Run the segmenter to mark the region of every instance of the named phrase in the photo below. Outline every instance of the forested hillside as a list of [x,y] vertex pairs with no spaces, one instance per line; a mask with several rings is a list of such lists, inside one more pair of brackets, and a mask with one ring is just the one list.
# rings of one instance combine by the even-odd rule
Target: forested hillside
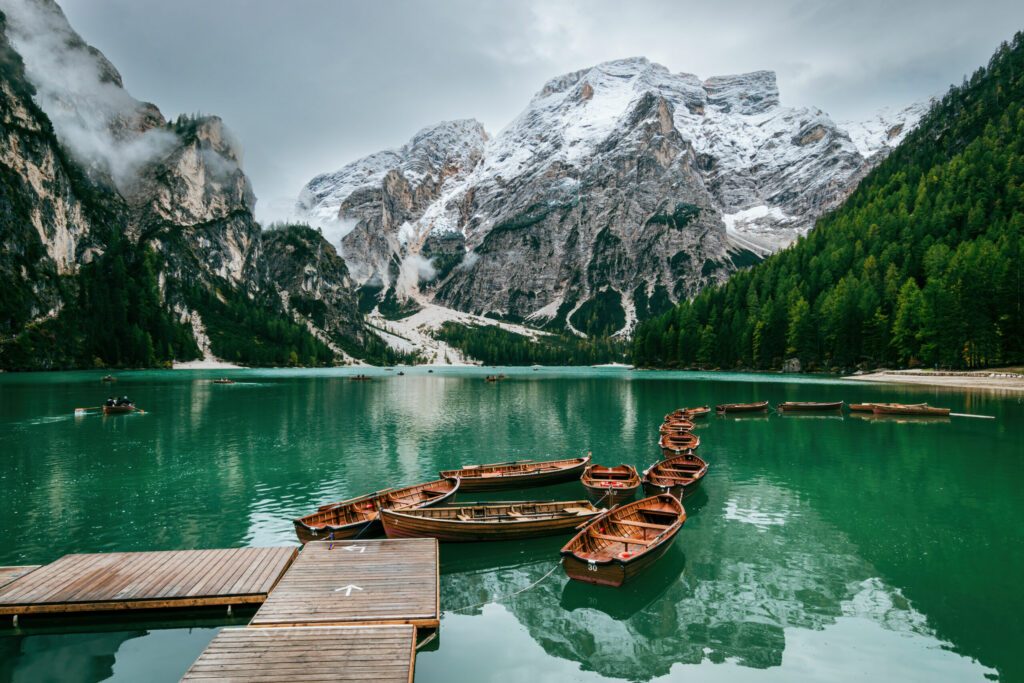
[[887,365],[972,368],[1024,361],[1024,274],[1021,239],[1024,228],[1024,34],[1017,33],[1011,42],[1002,44],[986,66],[944,96],[890,156],[871,172],[842,206],[819,220],[815,229],[790,248],[637,328],[634,340],[634,363],[643,366],[778,368],[787,358],[799,358],[805,370]]

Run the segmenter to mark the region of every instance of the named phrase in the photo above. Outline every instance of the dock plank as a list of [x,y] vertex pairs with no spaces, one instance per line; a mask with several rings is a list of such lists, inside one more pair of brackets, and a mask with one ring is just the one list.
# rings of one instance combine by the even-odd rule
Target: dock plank
[[79,612],[136,609],[200,607],[211,605],[254,603],[263,602],[271,586],[285,571],[294,558],[297,550],[289,547],[253,548],[84,554],[68,555],[5,583],[0,573],[0,615]]
[[412,683],[414,675],[416,629],[409,625],[365,626],[359,625],[259,629],[245,628],[231,628],[222,630],[193,664],[181,680],[187,682],[231,681],[237,683],[260,681],[284,681],[337,682],[372,681],[384,683]]
[[42,565],[23,565],[19,566],[0,566],[0,587],[6,585],[40,567]]
[[419,627],[436,628],[440,622],[438,595],[438,550],[436,539],[403,539],[397,540],[337,541],[308,542],[257,612],[250,625],[254,627],[327,625],[332,624],[411,624]]

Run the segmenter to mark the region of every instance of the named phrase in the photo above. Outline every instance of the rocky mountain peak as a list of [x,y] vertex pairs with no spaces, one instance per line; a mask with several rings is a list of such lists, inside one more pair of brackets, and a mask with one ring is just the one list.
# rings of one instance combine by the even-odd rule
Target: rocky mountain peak
[[761,114],[780,105],[779,94],[775,71],[756,71],[745,74],[711,77],[703,82],[709,105],[725,113],[748,115]]
[[[548,80],[517,117],[491,139],[460,126],[452,135],[419,134],[399,150],[372,155],[309,181],[298,204],[312,223],[341,222],[341,250],[355,279],[405,296],[428,297],[461,310],[546,321],[578,331],[627,330],[635,319],[649,316],[792,241],[845,196],[860,177],[917,119],[905,112],[857,130],[858,141],[820,109],[782,107],[775,72],[763,71],[707,78],[671,71],[640,56],[606,62]],[[446,154],[436,143],[447,139],[458,170],[437,177]]]

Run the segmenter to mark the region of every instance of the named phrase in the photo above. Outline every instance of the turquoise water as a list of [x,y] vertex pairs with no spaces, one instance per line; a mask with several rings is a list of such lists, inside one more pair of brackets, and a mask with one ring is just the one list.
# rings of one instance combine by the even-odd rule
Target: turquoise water
[[[618,590],[570,583],[556,564],[562,539],[442,547],[441,637],[418,654],[417,681],[781,680],[1024,680],[1019,648],[1024,641],[1024,547],[1021,542],[1024,406],[1018,396],[885,386],[807,377],[650,372],[615,369],[503,369],[510,379],[494,385],[481,380],[494,369],[404,369],[406,376],[375,369],[375,382],[351,382],[352,371],[229,371],[236,385],[212,385],[216,371],[121,372],[114,391],[129,394],[147,413],[122,417],[73,416],[74,407],[98,405],[111,390],[98,382],[102,373],[0,375],[0,565],[42,563],[71,552],[294,544],[291,519],[327,502],[383,487],[433,478],[438,469],[524,457],[560,457],[592,452],[596,463],[646,466],[658,458],[656,429],[666,411],[684,405],[755,400],[923,401],[998,418],[923,421],[826,416],[711,417],[700,429],[701,453],[712,465],[701,492],[686,502],[690,518],[672,550],[641,581]],[[0,631],[0,681],[77,680],[177,680],[225,621],[207,618],[192,622],[75,624]],[[574,483],[521,493],[544,499],[579,497],[583,489]],[[510,498],[506,492],[476,498]]]

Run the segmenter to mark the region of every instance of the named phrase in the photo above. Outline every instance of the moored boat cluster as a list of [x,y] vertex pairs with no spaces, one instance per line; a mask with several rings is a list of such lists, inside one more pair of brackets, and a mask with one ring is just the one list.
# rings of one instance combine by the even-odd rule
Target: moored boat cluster
[[[666,415],[657,432],[661,459],[640,473],[630,464],[608,466],[592,463],[590,455],[546,461],[522,460],[468,466],[439,472],[437,481],[384,490],[327,505],[293,522],[300,541],[355,539],[383,535],[393,538],[432,537],[444,542],[465,542],[511,540],[578,532],[561,550],[563,567],[570,578],[589,583],[618,586],[664,555],[687,519],[683,501],[697,490],[708,470],[708,463],[695,452],[702,440],[693,432],[696,421],[711,414],[710,406],[678,409]],[[572,481],[580,480],[588,500],[540,501],[536,500],[454,503],[456,494],[523,489]],[[850,409],[878,414],[949,415],[949,410],[922,405],[872,403],[850,405]],[[776,407],[778,412],[841,411],[844,402],[785,402]],[[717,414],[766,412],[768,401],[717,405]],[[634,500],[641,488],[645,497]]]
[[[656,560],[667,550],[687,517],[681,501],[696,489],[707,470],[707,464],[692,451],[700,442],[692,432],[694,419],[708,415],[710,408],[676,410],[667,416],[658,433],[672,438],[674,444],[693,444],[685,449],[661,445],[665,459],[649,467],[641,476],[632,465],[604,466],[591,463],[591,456],[543,461],[524,460],[469,466],[439,472],[440,479],[407,487],[388,489],[327,505],[293,521],[299,541],[356,539],[384,534],[390,538],[432,537],[444,542],[460,542],[510,540],[578,532],[561,550],[563,566],[572,579],[617,586]],[[577,479],[581,482],[589,500],[544,501],[530,500],[452,504],[457,493],[510,490],[561,483]],[[641,487],[648,497],[633,501]]]

